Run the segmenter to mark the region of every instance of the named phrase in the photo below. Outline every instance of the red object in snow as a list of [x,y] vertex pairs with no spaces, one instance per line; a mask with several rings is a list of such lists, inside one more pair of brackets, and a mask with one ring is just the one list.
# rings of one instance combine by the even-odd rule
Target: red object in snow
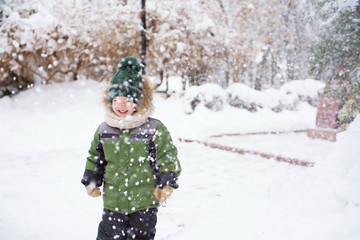
[[307,129],[307,131],[306,132],[308,137],[315,139],[322,139],[330,141],[336,141],[336,135],[339,131],[338,130],[334,130],[318,129]]
[[[317,110],[316,121],[316,129],[307,129],[307,136],[313,138],[317,138],[332,141],[336,141],[336,135],[339,131],[340,125],[339,121],[337,117],[341,107],[341,100],[332,96],[322,96],[321,100]],[[337,86],[332,86],[335,87]]]
[[329,97],[323,96],[321,99],[317,112],[316,121],[316,127],[319,128],[334,129],[338,129],[340,126],[337,116],[341,106],[340,100],[333,97]]

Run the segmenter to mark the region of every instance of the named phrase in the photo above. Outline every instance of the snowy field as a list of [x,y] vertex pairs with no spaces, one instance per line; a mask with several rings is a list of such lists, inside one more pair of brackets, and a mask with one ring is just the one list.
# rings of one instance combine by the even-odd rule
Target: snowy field
[[[157,240],[217,240],[221,239],[268,240],[340,240],[360,240],[360,164],[359,160],[360,118],[356,119],[347,132],[339,134],[337,143],[308,139],[304,134],[281,134],[277,135],[228,137],[215,138],[210,136],[227,133],[242,133],[262,131],[290,131],[314,127],[316,109],[304,103],[296,111],[284,111],[279,114],[265,109],[255,113],[226,106],[221,112],[213,112],[201,106],[191,115],[184,114],[181,99],[175,97],[165,100],[158,96],[155,100],[156,110],[154,115],[167,125],[178,148],[183,170],[180,180],[180,188],[175,191],[166,208],[161,207],[158,215]],[[39,87],[22,93],[11,99],[7,98],[0,99],[1,122],[0,130],[3,134],[0,143],[1,148],[0,189],[0,238],[6,240],[95,239],[102,211],[102,199],[88,197],[80,181],[83,173],[88,149],[93,135],[104,114],[100,99],[103,84],[91,81],[78,81]],[[292,165],[250,155],[243,155],[209,148],[199,144],[178,142],[178,138],[205,140],[231,146],[281,154],[315,162],[315,166],[311,168]]]

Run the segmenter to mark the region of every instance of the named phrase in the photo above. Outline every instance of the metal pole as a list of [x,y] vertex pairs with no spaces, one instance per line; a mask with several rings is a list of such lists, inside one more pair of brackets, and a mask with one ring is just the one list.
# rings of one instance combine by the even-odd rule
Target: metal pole
[[142,74],[144,74],[146,73],[145,69],[146,65],[145,61],[146,59],[146,9],[145,11],[146,0],[141,0],[141,10],[142,8],[141,17],[142,24],[141,37],[141,53],[140,51],[141,59],[141,63],[143,66],[142,70]]

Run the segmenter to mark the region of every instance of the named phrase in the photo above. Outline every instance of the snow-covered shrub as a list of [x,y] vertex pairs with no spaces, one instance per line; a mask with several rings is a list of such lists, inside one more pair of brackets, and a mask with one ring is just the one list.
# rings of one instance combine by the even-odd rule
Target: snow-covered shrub
[[190,114],[194,111],[196,107],[200,104],[204,105],[207,108],[214,111],[218,111],[223,109],[226,99],[225,91],[219,85],[215,84],[205,84],[201,86],[193,86],[187,89],[184,96],[184,109],[185,113]]
[[264,91],[258,91],[249,87],[244,84],[240,83],[234,83],[228,87],[227,92],[227,101],[231,106],[239,108],[243,108],[253,112],[263,108],[268,108],[276,112],[279,112],[285,109],[290,110],[295,110],[297,103],[297,97],[292,94],[286,94],[280,91],[273,89],[268,89]]
[[291,82],[286,84],[280,89],[269,88],[269,89],[262,91],[255,90],[242,83],[232,83],[225,91],[218,84],[207,84],[197,87],[192,87],[186,90],[185,96],[184,98],[185,112],[192,113],[198,104],[202,104],[211,109],[216,111],[221,109],[226,101],[231,106],[238,108],[245,109],[251,112],[255,112],[261,109],[267,108],[275,112],[280,112],[284,110],[296,110],[299,101],[305,101],[314,106],[320,101],[322,90],[325,84],[318,81],[307,79],[309,80],[300,80]]
[[280,112],[283,110],[295,110],[298,103],[298,99],[296,95],[291,93],[287,94],[286,94],[281,91],[271,88],[264,91],[260,92],[260,96],[259,101],[263,107],[269,108],[275,112]]
[[226,91],[227,97],[227,101],[229,105],[237,108],[243,108],[248,110],[252,112],[256,112],[259,108],[263,108],[262,107],[258,100],[259,96],[257,95],[259,95],[258,91],[255,90],[242,83],[234,83],[228,87]]
[[325,85],[325,83],[315,80],[311,79],[308,79],[304,80],[295,80],[284,84],[279,90],[287,94],[293,94],[297,95],[300,101],[308,102],[311,106],[317,107],[320,101]]
[[0,25],[0,86],[2,94],[15,93],[38,80],[42,83],[72,81],[81,77],[99,80],[107,79],[112,76],[121,57],[132,54],[134,49],[138,49],[139,21],[138,14],[140,10],[136,4],[123,5],[114,1],[62,1],[28,0],[19,4],[9,1],[2,6],[4,16]]

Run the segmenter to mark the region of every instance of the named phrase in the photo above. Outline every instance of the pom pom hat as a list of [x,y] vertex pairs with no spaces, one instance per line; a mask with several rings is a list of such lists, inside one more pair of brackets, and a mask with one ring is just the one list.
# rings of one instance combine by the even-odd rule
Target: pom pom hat
[[143,89],[143,85],[141,76],[140,71],[141,71],[141,67],[137,59],[131,56],[127,56],[121,60],[118,66],[118,69],[116,73],[112,78],[110,82],[108,93],[108,97],[111,105],[113,98],[118,96],[122,96],[130,98],[135,103],[139,102],[142,96]]

